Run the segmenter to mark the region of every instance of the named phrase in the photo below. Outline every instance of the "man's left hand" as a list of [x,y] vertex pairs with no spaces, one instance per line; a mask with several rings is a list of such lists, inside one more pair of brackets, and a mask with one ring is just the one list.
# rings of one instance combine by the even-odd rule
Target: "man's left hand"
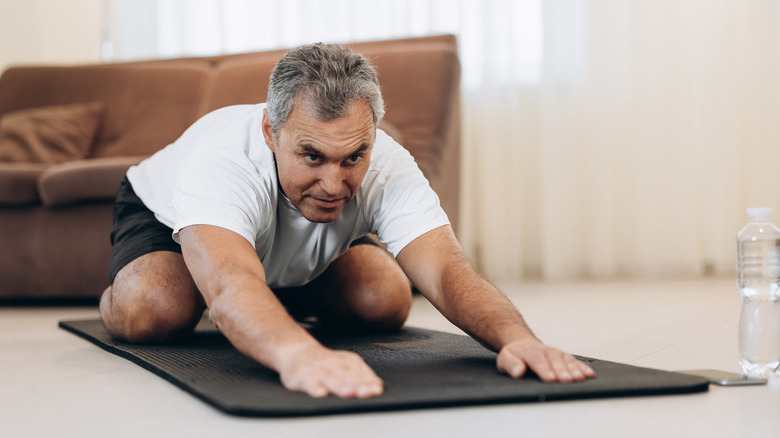
[[501,349],[497,358],[497,369],[515,378],[521,378],[529,368],[544,382],[560,382],[564,383],[580,381],[595,377],[595,372],[589,366],[573,357],[572,355],[555,348],[547,346],[535,339],[512,341]]

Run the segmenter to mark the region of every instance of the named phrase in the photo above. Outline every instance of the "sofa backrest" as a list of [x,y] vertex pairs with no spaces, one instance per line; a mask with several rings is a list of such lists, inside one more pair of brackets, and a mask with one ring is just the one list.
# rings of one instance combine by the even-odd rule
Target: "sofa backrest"
[[211,80],[209,69],[204,66],[110,65],[51,67],[17,67],[6,70],[0,78],[0,117],[9,112],[29,108],[83,102],[100,101],[106,106],[105,116],[90,157],[109,157],[151,154],[173,141],[199,116],[200,108]]

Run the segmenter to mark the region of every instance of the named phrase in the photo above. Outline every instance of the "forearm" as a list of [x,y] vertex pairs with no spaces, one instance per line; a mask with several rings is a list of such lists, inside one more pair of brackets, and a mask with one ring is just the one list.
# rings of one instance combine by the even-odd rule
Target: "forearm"
[[510,300],[493,285],[483,278],[471,268],[470,263],[445,271],[434,304],[447,319],[487,347],[497,351],[509,342],[531,338],[537,339],[520,313]]
[[184,259],[198,288],[201,292],[209,309],[211,317],[220,330],[239,351],[268,367],[278,371],[288,357],[297,349],[322,347],[298,323],[293,320],[268,286],[262,265],[254,250],[246,240],[234,233],[210,226],[190,226],[180,231]]
[[231,343],[245,355],[278,372],[294,356],[305,350],[320,347],[319,343],[291,317],[269,288],[264,284],[249,281],[245,282],[238,281],[217,292],[209,304],[210,313],[212,320]]
[[528,339],[537,340],[520,314],[511,302],[495,287],[476,272],[457,241],[451,227],[445,226],[433,230],[417,238],[399,253],[397,258],[402,267],[414,284],[433,305],[450,321],[487,347],[497,351],[509,342]]

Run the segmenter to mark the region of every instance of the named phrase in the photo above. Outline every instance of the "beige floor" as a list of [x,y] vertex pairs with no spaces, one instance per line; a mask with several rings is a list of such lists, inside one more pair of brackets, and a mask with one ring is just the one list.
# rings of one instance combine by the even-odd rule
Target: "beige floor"
[[[0,437],[246,437],[378,437],[599,436],[685,436],[762,437],[780,436],[780,381],[762,387],[712,388],[706,393],[677,396],[663,396],[456,408],[290,419],[250,419],[227,416],[132,363],[108,353],[56,327],[58,320],[98,316],[95,308],[0,308]],[[712,280],[500,285],[520,308],[541,339],[576,354],[667,370],[714,368],[736,371],[736,331],[740,302],[733,280]],[[408,324],[420,327],[458,332],[421,298],[416,302]]]

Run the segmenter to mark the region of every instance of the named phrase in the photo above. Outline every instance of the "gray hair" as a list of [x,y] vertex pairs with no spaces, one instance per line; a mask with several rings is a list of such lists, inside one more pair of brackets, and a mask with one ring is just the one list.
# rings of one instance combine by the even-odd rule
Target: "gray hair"
[[378,80],[378,75],[368,59],[344,45],[318,43],[299,47],[288,52],[276,64],[270,78],[267,102],[268,115],[274,137],[286,122],[296,97],[300,96],[305,98],[309,108],[318,119],[325,121],[333,120],[347,114],[356,100],[364,100],[370,105],[376,127],[384,116],[385,106]]

